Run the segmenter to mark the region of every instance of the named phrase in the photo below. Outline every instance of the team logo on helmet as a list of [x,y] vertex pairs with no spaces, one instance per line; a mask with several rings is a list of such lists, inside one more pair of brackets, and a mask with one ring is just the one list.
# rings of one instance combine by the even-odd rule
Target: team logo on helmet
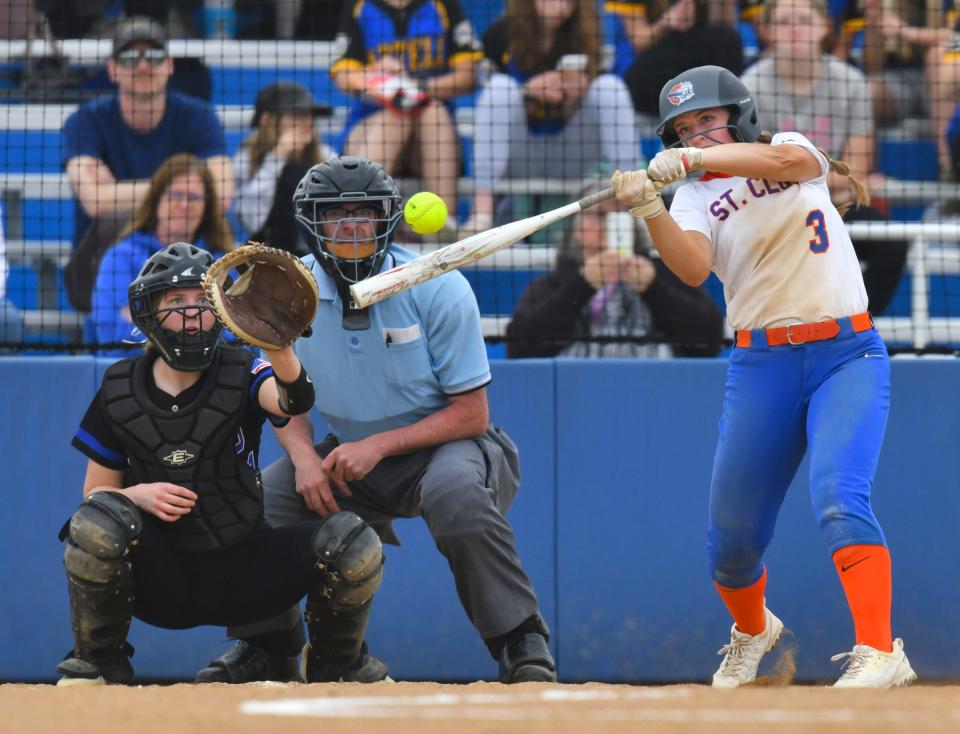
[[688,81],[684,81],[676,84],[667,92],[667,98],[671,105],[677,106],[690,99],[694,96],[694,91],[692,83]]

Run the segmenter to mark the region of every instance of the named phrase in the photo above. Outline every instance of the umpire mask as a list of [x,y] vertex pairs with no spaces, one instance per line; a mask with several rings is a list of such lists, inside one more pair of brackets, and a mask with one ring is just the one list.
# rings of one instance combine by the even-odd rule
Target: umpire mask
[[341,291],[377,272],[383,261],[402,213],[401,197],[394,181],[381,166],[364,158],[345,156],[332,159],[313,166],[300,181],[293,197],[295,216],[310,249],[325,272],[336,281]]

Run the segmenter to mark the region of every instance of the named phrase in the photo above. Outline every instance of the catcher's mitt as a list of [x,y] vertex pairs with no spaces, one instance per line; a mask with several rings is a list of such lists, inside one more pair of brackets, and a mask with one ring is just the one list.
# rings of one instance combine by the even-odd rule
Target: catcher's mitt
[[288,346],[307,330],[315,317],[318,303],[318,286],[311,272],[297,257],[286,251],[252,242],[224,255],[213,263],[203,278],[203,286],[207,300],[221,323],[244,342],[268,350],[278,350]]

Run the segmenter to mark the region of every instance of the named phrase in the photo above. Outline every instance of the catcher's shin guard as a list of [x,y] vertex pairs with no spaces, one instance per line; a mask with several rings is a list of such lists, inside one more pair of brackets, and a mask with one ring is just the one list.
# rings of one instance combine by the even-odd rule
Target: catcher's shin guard
[[375,531],[352,512],[338,512],[327,519],[314,536],[314,545],[323,576],[308,595],[305,615],[310,643],[304,651],[304,677],[308,682],[335,681],[347,678],[381,680],[386,677],[386,666],[372,664],[376,659],[365,655],[363,637],[370,616],[372,597],[382,581],[383,560],[382,545]]
[[377,682],[387,678],[387,666],[380,660],[367,654],[367,648],[363,639],[372,608],[371,601],[353,611],[337,613],[324,604],[314,604],[308,601],[305,614],[310,642],[304,649],[302,664],[302,676],[306,682]]
[[61,535],[68,540],[64,558],[69,592],[74,649],[57,668],[64,677],[64,684],[74,681],[126,683],[132,681],[133,671],[128,659],[133,650],[125,642],[132,618],[134,598],[131,566],[129,560],[129,547],[136,539],[142,527],[141,516],[136,506],[122,494],[111,492],[98,492],[89,496],[73,515]]

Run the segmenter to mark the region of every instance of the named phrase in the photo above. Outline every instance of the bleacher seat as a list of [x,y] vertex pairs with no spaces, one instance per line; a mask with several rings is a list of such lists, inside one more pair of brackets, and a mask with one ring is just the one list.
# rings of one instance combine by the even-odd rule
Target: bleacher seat
[[[938,180],[939,166],[936,146],[933,140],[927,139],[885,137],[881,135],[877,141],[877,167],[880,172],[892,178],[918,181],[934,181]],[[895,206],[890,209],[891,218],[903,221],[920,221],[925,207],[921,206]]]

